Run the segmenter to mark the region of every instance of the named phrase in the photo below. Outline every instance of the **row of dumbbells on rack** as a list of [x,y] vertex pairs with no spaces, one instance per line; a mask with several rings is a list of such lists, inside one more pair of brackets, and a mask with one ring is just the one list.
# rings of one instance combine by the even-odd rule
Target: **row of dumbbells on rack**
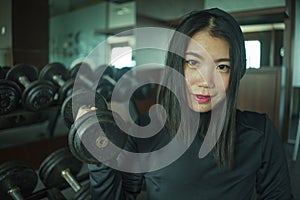
[[[90,91],[84,90],[78,90],[64,100],[61,112],[68,128],[70,129],[68,136],[68,147],[59,149],[47,156],[39,167],[38,174],[29,164],[19,161],[9,161],[0,165],[0,199],[7,200],[13,199],[14,200],[36,200],[40,199],[61,200],[66,200],[70,199],[79,200],[86,200],[91,199],[89,187],[88,172],[78,176],[78,174],[81,170],[82,166],[87,163],[93,164],[97,164],[114,159],[119,155],[120,149],[111,147],[115,145],[122,149],[127,141],[127,134],[123,132],[115,121],[123,122],[120,116],[109,109],[106,99],[100,94],[93,95]],[[92,105],[98,109],[85,113],[75,121],[78,110],[84,105]],[[90,150],[86,148],[83,141],[88,143],[95,153],[99,152],[98,156],[93,155]],[[70,197],[63,194],[64,189],[70,189],[74,192]],[[38,177],[45,187],[36,191],[37,187]],[[100,130],[97,128],[101,126]]]
[[[83,177],[76,177],[83,163],[99,164],[108,161],[116,159],[127,140],[127,134],[121,130],[116,120],[122,123],[123,120],[121,116],[109,109],[108,104],[112,89],[115,83],[111,78],[100,80],[97,86],[101,85],[104,81],[112,83],[110,84],[105,83],[103,87],[99,87],[101,92],[94,93],[89,90],[78,90],[67,93],[68,80],[64,79],[60,76],[56,78],[55,73],[46,66],[41,71],[39,76],[46,78],[38,80],[48,80],[47,76],[53,80],[57,80],[57,84],[60,84],[57,94],[63,93],[63,97],[56,97],[62,103],[61,112],[66,124],[69,129],[68,140],[69,147],[55,152],[46,158],[39,169],[39,174],[40,180],[45,184],[45,189],[33,192],[36,186],[37,178],[36,172],[28,165],[24,163],[14,161],[1,164],[0,169],[0,184],[1,192],[0,199],[12,199],[19,200],[26,199],[31,200],[40,199],[47,197],[54,200],[67,199],[60,191],[69,186],[74,192],[74,199],[90,199],[89,184],[81,184]],[[22,70],[16,66],[7,72],[5,81],[10,80],[9,76],[16,77],[14,80],[23,81],[24,77]],[[79,109],[86,105],[93,106],[98,109],[86,113],[81,116],[75,121]],[[145,95],[142,91],[148,91],[144,88],[136,93],[136,98],[143,98],[149,94],[149,90]],[[34,81],[30,82],[27,79],[24,84],[25,91],[34,86]],[[54,68],[58,64],[52,65],[50,69]],[[112,69],[113,68],[107,68],[106,72]],[[88,149],[85,144],[90,144]],[[48,71],[42,74],[43,70]],[[9,75],[12,73],[17,75]],[[59,67],[60,70],[64,68]],[[14,72],[16,69],[18,73]],[[128,82],[129,85],[133,83]],[[113,148],[116,146],[120,148]],[[26,75],[25,77],[30,80]]]
[[[91,199],[89,187],[88,173],[83,171],[83,163],[74,157],[68,148],[64,147],[55,151],[46,157],[40,166],[37,173],[30,164],[22,161],[10,161],[0,164],[0,200],[37,200],[41,199],[58,200],[66,200],[70,199],[79,200],[87,200]],[[38,186],[39,180],[43,183]],[[65,191],[69,190],[69,192]]]
[[[111,66],[105,68],[104,73],[99,73],[104,70],[101,66],[94,70],[86,63],[79,63],[69,70],[61,63],[56,62],[45,65],[40,71],[33,65],[19,64],[12,67],[0,67],[0,115],[11,112],[17,109],[20,105],[27,110],[32,111],[36,111],[41,110],[53,105],[62,104],[65,99],[75,90],[82,89],[87,89],[100,94],[108,101],[110,100],[112,92],[116,83],[121,76],[130,70],[130,68],[126,68],[118,69]],[[153,85],[149,84],[138,89],[134,94],[136,99],[144,99],[150,97],[153,91]],[[137,81],[135,76],[127,76],[128,80],[124,86],[123,93],[126,94],[128,89],[138,82]],[[76,80],[76,87],[74,90],[74,84]]]

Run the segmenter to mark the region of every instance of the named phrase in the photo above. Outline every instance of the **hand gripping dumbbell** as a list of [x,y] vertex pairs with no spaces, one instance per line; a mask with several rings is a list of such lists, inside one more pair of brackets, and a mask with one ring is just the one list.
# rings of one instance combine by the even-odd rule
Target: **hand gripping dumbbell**
[[63,64],[58,62],[53,62],[55,63],[50,63],[43,67],[41,71],[40,72],[39,78],[42,80],[47,80],[53,82],[59,88],[58,91],[58,103],[62,103],[64,99],[72,93],[74,83],[74,79],[71,78],[69,72]]
[[22,64],[18,64],[9,70],[6,75],[6,80],[11,80],[17,83],[24,88],[22,95],[22,103],[25,108],[32,111],[36,111],[48,107],[53,104],[53,100],[55,93],[55,89],[52,83],[48,81],[38,80],[38,71],[36,67],[32,65]]
[[89,187],[88,183],[83,186],[76,180],[76,176],[80,171],[83,165],[84,164],[75,157],[71,153],[68,148],[61,148],[52,153],[48,156],[45,159],[42,163],[39,169],[39,176],[44,185],[48,188],[56,188],[63,189],[64,187],[69,185],[75,193],[74,199],[82,199],[83,196],[86,199],[91,199],[89,191]]
[[[108,109],[106,100],[99,94],[95,93],[94,96],[90,91],[82,90],[84,89],[76,91],[72,94],[73,95],[67,97],[64,101],[61,107],[61,114],[64,118],[65,123],[68,128],[70,129],[73,124],[75,119],[77,115],[77,113],[80,107],[85,105],[88,106],[94,106],[100,109],[101,110],[106,110]],[[75,100],[74,102],[72,101]]]
[[21,90],[17,83],[14,82],[9,80],[5,80],[6,72],[1,66],[0,71],[0,115],[8,113],[16,109],[20,102],[21,94]]
[[20,161],[10,161],[4,163],[0,165],[0,199],[3,200],[7,200],[11,199],[18,200],[22,200],[29,196],[34,190],[37,184],[37,182],[38,178],[36,173],[32,167],[25,163]]
[[[71,96],[74,98],[70,97],[64,101],[62,109],[62,115],[66,121],[67,121],[71,124],[73,122],[69,132],[68,139],[69,147],[74,156],[75,156],[82,161],[88,163],[101,163],[101,162],[116,158],[119,153],[120,153],[120,148],[124,147],[127,140],[127,134],[122,131],[116,123],[114,117],[114,115],[120,124],[124,120],[116,113],[114,113],[108,109],[104,97],[96,93],[95,98],[94,98],[85,91],[79,91]],[[74,122],[74,117],[80,108],[84,105],[88,105],[89,101],[97,102],[92,104],[97,110],[88,112],[80,117]],[[113,148],[112,148],[115,144],[119,149]],[[89,148],[85,147],[88,143]],[[90,152],[93,151],[97,156]],[[75,115],[72,114],[75,110]],[[71,110],[73,104],[73,111]]]

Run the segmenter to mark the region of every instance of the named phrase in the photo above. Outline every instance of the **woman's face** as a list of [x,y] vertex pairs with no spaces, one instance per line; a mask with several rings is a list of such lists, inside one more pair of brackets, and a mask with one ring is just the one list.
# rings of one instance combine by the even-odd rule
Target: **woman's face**
[[207,112],[211,110],[225,98],[229,83],[230,69],[229,44],[226,40],[211,36],[207,31],[200,31],[193,36],[188,45],[185,55],[184,74],[187,86],[187,96],[189,107],[196,112]]

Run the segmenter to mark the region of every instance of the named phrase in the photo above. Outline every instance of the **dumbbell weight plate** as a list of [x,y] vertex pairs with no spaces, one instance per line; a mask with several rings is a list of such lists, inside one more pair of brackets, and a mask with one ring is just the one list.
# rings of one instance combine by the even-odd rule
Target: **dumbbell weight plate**
[[115,80],[119,80],[125,73],[129,72],[132,68],[130,67],[124,67],[120,69],[116,69],[115,72],[115,76],[114,74]]
[[68,70],[66,68],[62,63],[54,62],[55,63],[50,63],[44,66],[40,72],[39,77],[40,79],[45,80],[53,81],[53,76],[58,75],[64,80],[66,81],[66,80],[70,79],[70,75]]
[[[122,131],[116,124],[111,111],[92,111],[84,115],[80,121],[78,118],[78,125],[77,120],[70,130],[69,135],[69,145],[73,152],[83,161],[87,163],[97,163],[114,159],[118,156],[121,150],[124,146],[127,140],[127,134]],[[96,152],[97,154],[96,158],[88,151],[92,149],[92,152]],[[85,143],[90,145],[88,149],[85,147]],[[119,117],[118,122],[123,120]],[[115,118],[119,115],[115,114]],[[120,147],[115,149],[115,146]],[[97,117],[96,119],[95,114]]]
[[80,74],[81,72],[84,76],[89,77],[93,77],[93,73],[94,74],[92,70],[90,65],[88,63],[83,62],[76,64],[70,71],[70,73],[71,77],[75,78],[80,68]]
[[[96,92],[102,95],[106,100],[106,101],[110,102],[111,101],[111,97],[116,83],[116,80],[110,76],[106,75],[104,75],[99,81],[96,90]],[[124,85],[126,88],[126,83]]]
[[83,145],[80,140],[80,139],[77,134],[77,128],[75,127],[79,127],[89,118],[96,115],[95,111],[90,111],[77,119],[75,123],[70,128],[70,130],[68,136],[68,140],[69,148],[72,153],[75,157],[83,162],[93,164],[97,164],[100,162],[95,158],[94,158],[86,148],[80,147],[79,148],[77,147]]
[[[85,141],[85,144],[91,144],[91,148],[93,152],[97,152],[97,161],[108,161],[116,158],[119,154],[122,148],[124,147],[127,140],[127,136],[116,124],[111,111],[96,111],[97,119],[93,118],[89,118],[85,121],[83,126],[81,126],[77,129],[77,133],[74,138],[74,143],[76,148],[79,152],[83,153],[87,152],[86,148],[81,141]],[[119,116],[117,121],[123,121]],[[99,124],[102,130],[103,131],[99,130]],[[115,117],[118,116],[115,112]],[[87,153],[83,156],[86,157]],[[118,148],[113,147],[117,146]]]
[[9,161],[11,162],[7,162],[0,165],[0,199],[4,200],[8,199],[12,199],[11,198],[7,192],[9,190],[13,188],[11,187],[18,187],[22,196],[25,197],[29,196],[34,190],[37,184],[37,179],[38,181],[37,175],[33,169],[28,165],[25,163],[18,161]]
[[73,176],[77,175],[81,169],[83,164],[82,162],[75,158],[68,148],[62,148],[50,154],[42,163],[39,170],[39,175],[42,181],[45,185],[45,186],[49,188],[56,187],[60,189],[67,185],[67,183],[65,179],[61,176],[61,172],[66,169],[68,168]]
[[19,86],[14,82],[9,80],[0,80],[0,114],[3,114],[8,113],[14,110],[15,110],[19,103],[21,94],[21,90]]
[[[57,86],[58,90],[58,102],[61,103],[62,103],[65,98],[70,94],[71,94],[73,86],[74,81],[72,80],[68,80],[71,78],[69,72],[66,68],[64,64],[57,62],[52,62],[54,63],[50,63],[44,66],[40,72],[39,77],[39,79],[43,80],[47,80],[53,82]],[[53,80],[53,78],[55,75],[60,77],[61,79],[65,81],[64,85],[61,86]]]
[[[99,81],[104,75],[107,75],[114,79],[115,79],[115,75],[117,70],[112,66],[106,66],[105,65],[97,67],[94,71],[94,75],[98,78]],[[104,68],[106,69],[103,69]]]
[[[95,82],[96,82],[93,71],[88,63],[83,62],[77,64],[71,69],[70,73],[72,78],[76,79],[76,87],[78,88],[89,89],[93,89],[95,85],[94,81]],[[78,73],[79,71],[79,75]]]
[[[100,110],[107,110],[107,103],[103,96],[102,96],[98,94],[93,95],[91,92],[82,90],[78,90],[72,95],[67,97],[64,101],[62,105],[61,111],[61,115],[63,116],[65,123],[68,128],[70,128],[73,123],[78,111],[81,106],[86,105],[92,105],[96,107]],[[73,97],[75,100],[76,105],[74,104],[73,106]]]
[[74,79],[71,79],[67,80],[63,86],[59,88],[58,95],[59,103],[63,103],[63,101],[73,93]]
[[[109,66],[108,67],[104,66],[101,66],[95,69],[97,70],[94,71],[95,77],[96,83],[97,81],[96,92],[99,93],[101,95],[103,95],[107,102],[108,100],[108,103],[111,99],[112,92],[114,88],[116,82],[116,78],[115,76],[117,71],[115,67]],[[105,70],[102,68],[105,67]],[[102,71],[104,70],[104,72]]]
[[22,100],[23,106],[29,110],[35,111],[43,109],[48,107],[53,103],[55,92],[55,88],[53,84],[49,81],[41,80],[35,80],[37,81],[32,82],[29,87],[24,90],[22,94]]
[[15,82],[19,83],[19,77],[22,76],[26,76],[29,81],[32,82],[36,80],[37,80],[38,76],[38,71],[36,67],[32,65],[23,64],[19,64],[13,67],[8,71],[6,75],[6,79],[11,80]]

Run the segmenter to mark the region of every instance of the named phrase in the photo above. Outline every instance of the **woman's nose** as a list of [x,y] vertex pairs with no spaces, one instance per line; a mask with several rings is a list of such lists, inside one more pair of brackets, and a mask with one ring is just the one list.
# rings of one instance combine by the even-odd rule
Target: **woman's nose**
[[206,87],[211,88],[215,86],[214,81],[214,70],[213,72],[212,67],[205,67],[199,70],[197,70],[197,74],[199,82],[198,83],[199,86],[202,87]]

